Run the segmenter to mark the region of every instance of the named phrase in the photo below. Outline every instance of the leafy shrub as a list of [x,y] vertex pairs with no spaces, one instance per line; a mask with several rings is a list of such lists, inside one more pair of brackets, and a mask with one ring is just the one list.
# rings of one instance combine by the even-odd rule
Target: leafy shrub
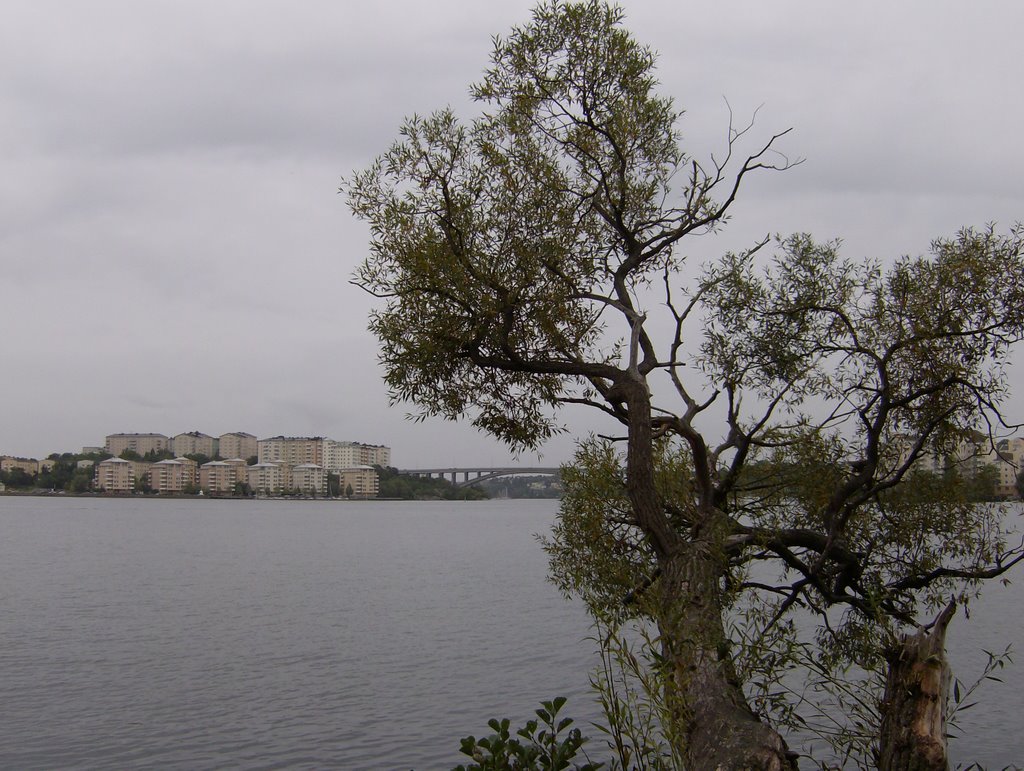
[[[541,708],[536,710],[537,719],[530,720],[512,736],[509,719],[492,719],[487,723],[494,733],[485,738],[477,739],[471,735],[461,740],[460,752],[474,760],[469,766],[459,765],[452,771],[560,771],[568,769],[587,741],[578,728],[569,728],[574,723],[570,717],[558,719],[558,713],[567,701],[563,696],[541,703]],[[604,766],[600,763],[588,762],[570,767],[576,771],[596,771]]]

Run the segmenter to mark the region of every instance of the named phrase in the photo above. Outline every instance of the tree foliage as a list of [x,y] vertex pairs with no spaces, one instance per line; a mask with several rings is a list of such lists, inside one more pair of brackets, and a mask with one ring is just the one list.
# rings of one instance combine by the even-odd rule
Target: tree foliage
[[[778,732],[794,716],[792,701],[768,696],[782,669],[810,644],[830,674],[850,666],[879,667],[900,635],[928,622],[952,596],[967,602],[981,580],[999,575],[1021,558],[1021,547],[1007,543],[999,509],[973,505],[957,477],[919,473],[926,458],[958,453],[979,426],[991,445],[1002,429],[1008,353],[1024,334],[1024,231],[967,228],[932,243],[929,254],[878,262],[841,258],[838,244],[799,234],[769,239],[687,270],[684,244],[725,224],[748,174],[792,166],[776,149],[785,131],[750,149],[749,129],[728,128],[724,154],[702,161],[682,149],[679,109],[656,91],[655,56],[624,30],[620,9],[592,0],[538,5],[531,22],[496,40],[490,66],[471,91],[483,110],[467,124],[450,110],[409,118],[392,147],[344,186],[351,209],[371,226],[370,253],[353,280],[381,300],[371,319],[391,397],[417,406],[419,416],[463,417],[517,448],[536,448],[561,428],[556,411],[566,405],[589,405],[621,426],[620,436],[585,442],[563,478],[568,491],[550,548],[555,579],[604,618],[638,616],[656,624],[669,734],[691,768],[787,768],[794,758]],[[797,611],[818,620],[810,640],[799,640],[791,615]]]
[[[540,6],[533,26],[496,43],[492,66],[471,92],[492,109],[467,126],[451,110],[410,118],[401,129],[402,139],[346,187],[352,210],[371,224],[373,257],[357,269],[356,282],[388,301],[371,319],[371,329],[381,341],[386,380],[394,396],[417,404],[424,413],[456,418],[472,410],[475,424],[517,446],[537,447],[559,427],[545,407],[557,406],[577,392],[590,393],[595,381],[615,379],[622,346],[607,339],[603,315],[612,308],[635,324],[640,318],[629,293],[665,268],[676,242],[688,233],[706,230],[724,216],[725,205],[714,204],[710,191],[723,180],[721,170],[705,171],[679,151],[673,102],[654,94],[653,55],[619,27],[620,11],[602,4]],[[746,161],[740,175],[764,165],[759,155]],[[672,190],[673,182],[691,168],[682,190]],[[681,201],[674,208],[662,205],[670,191]],[[646,354],[652,343],[641,334]]]
[[52,461],[52,466],[42,470],[34,476],[22,471],[12,478],[9,472],[0,472],[0,482],[4,482],[8,487],[52,491],[61,490],[78,493],[85,492],[91,488],[94,472],[92,466],[78,468],[77,463],[82,460],[98,462],[111,456],[107,453],[92,454],[74,453],[53,453],[48,456],[48,460]]
[[0,482],[2,482],[8,487],[16,489],[33,487],[37,478],[20,468],[15,467],[8,470],[0,472]]
[[560,771],[571,768],[575,771],[598,771],[604,764],[588,762],[572,763],[580,754],[586,756],[582,746],[588,742],[578,728],[573,728],[573,720],[559,714],[566,701],[565,697],[557,697],[553,700],[541,702],[541,707],[535,710],[536,717],[514,732],[510,731],[510,720],[494,718],[487,722],[493,733],[484,738],[466,737],[461,742],[461,753],[473,759],[473,764],[457,766],[453,771]]

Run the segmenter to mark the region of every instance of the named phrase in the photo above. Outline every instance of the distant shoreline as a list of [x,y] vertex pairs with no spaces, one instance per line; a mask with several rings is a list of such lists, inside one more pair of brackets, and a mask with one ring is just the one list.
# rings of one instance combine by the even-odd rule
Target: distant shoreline
[[89,498],[119,500],[165,500],[202,501],[217,500],[240,501],[329,501],[348,502],[400,501],[408,499],[382,497],[364,498],[293,496],[260,496],[200,495],[170,494],[132,494],[29,490],[0,490],[0,496],[5,497],[81,498]]

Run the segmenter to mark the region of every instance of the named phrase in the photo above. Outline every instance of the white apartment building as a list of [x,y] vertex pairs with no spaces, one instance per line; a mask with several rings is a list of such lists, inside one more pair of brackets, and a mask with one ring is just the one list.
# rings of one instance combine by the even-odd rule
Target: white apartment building
[[391,463],[391,451],[389,447],[381,445],[371,445],[363,444],[361,452],[361,464],[371,466],[378,465],[382,467],[388,467]]
[[336,471],[363,466],[371,466],[375,465],[390,466],[390,448],[380,445],[371,445],[355,442],[325,439],[324,444],[324,467],[332,471]]
[[1024,471],[1024,438],[1017,437],[1001,440],[997,445],[998,463],[996,464],[999,475],[996,490],[996,495],[1003,498],[1015,498],[1019,495],[1016,482],[1018,475]]
[[170,439],[163,434],[147,433],[125,433],[108,435],[105,442],[105,451],[116,457],[121,455],[125,450],[132,450],[142,456],[149,452],[157,452],[170,450]]
[[11,456],[2,456],[0,459],[0,471],[6,472],[18,469],[30,475],[35,475],[39,473],[40,469],[40,464],[38,460]]
[[352,497],[359,498],[376,498],[379,493],[379,476],[376,470],[368,465],[339,470],[341,494],[346,496],[348,488],[352,487]]
[[198,478],[198,467],[196,462],[190,459],[181,457],[173,459],[166,459],[150,465],[149,474],[150,487],[155,491],[161,494],[179,494],[196,485]]
[[115,457],[104,460],[97,464],[94,476],[94,485],[96,489],[108,492],[130,492],[134,490],[135,484],[135,465],[130,461]]
[[359,465],[359,459],[358,444],[351,442],[343,442],[329,439],[324,441],[324,458],[323,463],[324,467],[333,470],[351,467]]
[[[322,437],[289,437],[279,436],[258,440],[258,464],[282,464],[290,470],[291,479],[281,479],[281,488],[323,494],[327,488],[327,475],[332,472],[347,480],[341,482],[342,492],[350,484],[353,489],[353,495],[359,497],[376,497],[379,492],[379,478],[372,465],[390,466],[390,448],[382,445],[371,445],[348,441],[339,441]],[[258,472],[258,478],[267,480],[268,490],[273,471]]]
[[254,435],[243,432],[224,433],[218,438],[219,448],[218,452],[223,458],[240,458],[247,459],[258,455],[258,440]]
[[282,462],[293,466],[310,463],[323,467],[323,456],[325,440],[321,437],[290,437],[278,436],[270,438],[259,440],[257,444],[258,449],[257,454],[259,463],[267,463]]
[[288,473],[288,467],[279,463],[258,463],[247,468],[247,478],[250,489],[257,495],[278,495],[290,486],[290,477]]
[[310,463],[296,465],[291,467],[291,488],[308,495],[323,495],[326,489],[326,483],[327,471],[321,466]]
[[190,454],[201,454],[211,458],[218,454],[217,439],[198,431],[177,434],[171,441],[171,451],[178,457]]
[[309,463],[321,466],[332,472],[363,465],[390,465],[390,448],[380,445],[370,445],[356,442],[340,441],[322,437],[277,437],[258,440],[257,453],[259,462],[283,462],[294,466]]
[[[142,467],[132,470],[135,477],[148,473],[151,487],[158,492],[177,492],[196,484],[207,493],[221,494],[234,492],[237,482],[245,483],[261,494],[275,493],[291,489],[321,495],[327,493],[327,476],[331,473],[345,476],[341,485],[343,492],[349,485],[357,497],[377,497],[379,490],[379,481],[373,465],[390,466],[390,447],[347,441],[339,441],[323,437],[295,437],[277,436],[258,440],[254,435],[243,432],[230,432],[215,438],[199,431],[181,433],[170,439],[164,435],[151,433],[116,434],[108,435],[103,449],[116,457],[127,449],[141,454],[171,450],[177,455],[172,462],[161,462],[157,468]],[[209,462],[200,467],[178,465],[186,454],[200,454],[229,459]],[[258,463],[249,469],[245,460],[257,456]]]
[[211,461],[202,465],[199,469],[199,486],[206,494],[215,494],[234,493],[236,483],[248,483],[248,467],[244,460],[236,458],[223,461]]
[[[1016,477],[1024,468],[1024,438],[1017,437],[998,441],[994,449],[987,435],[977,434],[959,442],[953,451],[945,454],[925,453],[918,462],[918,469],[940,475],[953,470],[962,477],[968,478],[987,468],[995,469],[997,477],[994,493],[997,498],[1017,498]],[[911,442],[910,437],[903,437],[894,443],[900,450],[899,462],[903,462]]]

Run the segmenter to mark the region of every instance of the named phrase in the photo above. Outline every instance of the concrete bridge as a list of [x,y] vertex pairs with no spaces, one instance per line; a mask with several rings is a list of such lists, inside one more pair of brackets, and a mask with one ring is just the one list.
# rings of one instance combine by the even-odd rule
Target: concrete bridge
[[447,478],[456,486],[463,487],[491,479],[508,476],[551,476],[556,477],[560,475],[560,467],[520,467],[459,467],[412,469],[399,469],[399,474],[414,476]]

